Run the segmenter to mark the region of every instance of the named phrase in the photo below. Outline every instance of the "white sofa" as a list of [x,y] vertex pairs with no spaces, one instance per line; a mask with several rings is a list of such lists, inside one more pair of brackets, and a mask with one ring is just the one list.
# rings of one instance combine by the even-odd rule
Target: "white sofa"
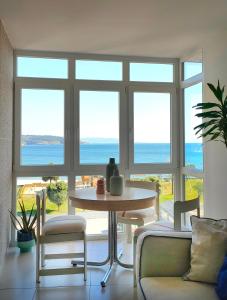
[[191,232],[175,232],[151,231],[140,235],[137,242],[136,255],[136,273],[137,279],[138,299],[149,300],[219,300],[214,289],[214,285],[183,280],[182,277],[188,270],[190,266],[190,256],[191,236]]

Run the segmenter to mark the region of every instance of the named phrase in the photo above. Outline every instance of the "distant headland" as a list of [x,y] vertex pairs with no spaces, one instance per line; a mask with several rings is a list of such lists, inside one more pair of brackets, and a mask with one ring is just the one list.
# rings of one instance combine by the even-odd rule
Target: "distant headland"
[[[59,136],[45,135],[22,135],[22,139],[21,140],[22,146],[35,145],[62,144],[64,144],[64,137]],[[113,144],[118,142],[118,140],[113,138],[103,138],[87,137],[80,141],[80,144]]]

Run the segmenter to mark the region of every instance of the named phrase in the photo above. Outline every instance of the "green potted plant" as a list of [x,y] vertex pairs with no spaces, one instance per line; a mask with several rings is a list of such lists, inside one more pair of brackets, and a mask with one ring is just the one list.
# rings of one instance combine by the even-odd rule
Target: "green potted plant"
[[210,89],[213,93],[217,100],[217,102],[209,102],[199,103],[194,106],[196,110],[202,110],[202,112],[196,114],[197,117],[205,119],[201,124],[200,124],[194,128],[196,130],[196,134],[200,133],[200,137],[207,139],[209,141],[213,140],[223,142],[227,148],[227,98],[224,94],[225,87],[223,86],[221,89],[219,81],[217,87],[210,83],[207,84]]
[[37,215],[36,211],[34,214],[34,203],[33,205],[30,212],[29,216],[27,216],[25,207],[23,201],[19,201],[19,203],[21,210],[21,215],[19,216],[15,216],[13,212],[9,210],[11,220],[13,225],[17,231],[17,246],[20,248],[20,252],[30,252],[35,243],[36,238],[34,229],[36,220],[37,220]]

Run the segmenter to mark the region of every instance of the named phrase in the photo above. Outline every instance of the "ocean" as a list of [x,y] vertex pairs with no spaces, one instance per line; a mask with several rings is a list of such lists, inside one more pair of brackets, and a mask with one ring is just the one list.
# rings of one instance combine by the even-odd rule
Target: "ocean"
[[[21,156],[21,162],[23,166],[33,165],[64,164],[64,146],[61,144],[43,144],[41,145],[27,145],[22,147]],[[119,144],[80,144],[80,164],[106,164],[110,157],[115,157],[117,163],[119,163]],[[134,147],[134,157],[135,163],[170,163],[170,144],[164,143],[137,143]],[[186,146],[185,153],[186,165],[194,166],[198,169],[203,169],[203,156],[202,145],[197,143],[188,143]]]

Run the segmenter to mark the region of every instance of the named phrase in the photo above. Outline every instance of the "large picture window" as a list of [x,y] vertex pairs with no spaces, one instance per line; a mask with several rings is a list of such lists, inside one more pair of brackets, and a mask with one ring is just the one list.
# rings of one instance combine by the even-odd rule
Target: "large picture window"
[[[177,148],[179,144],[176,113],[178,115],[177,97],[178,59],[156,59],[95,55],[60,54],[48,53],[48,57],[40,51],[40,58],[36,53],[25,51],[15,51],[15,65],[15,161],[14,168],[15,188],[17,199],[23,199],[28,213],[35,198],[35,192],[40,189],[48,189],[50,183],[64,182],[67,191],[82,188],[95,187],[97,179],[101,176],[105,178],[106,166],[110,157],[114,157],[120,172],[126,179],[135,176],[143,180],[154,176],[161,183],[161,208],[164,218],[173,221],[173,203],[175,199],[179,199],[179,188],[175,188],[179,174],[178,153]],[[63,213],[74,213],[82,215],[87,219],[87,232],[91,235],[107,235],[107,213],[85,211],[71,207],[68,202],[68,197],[58,208],[53,196],[49,192],[48,201],[48,215]],[[15,196],[16,208],[19,214],[18,203]]]

